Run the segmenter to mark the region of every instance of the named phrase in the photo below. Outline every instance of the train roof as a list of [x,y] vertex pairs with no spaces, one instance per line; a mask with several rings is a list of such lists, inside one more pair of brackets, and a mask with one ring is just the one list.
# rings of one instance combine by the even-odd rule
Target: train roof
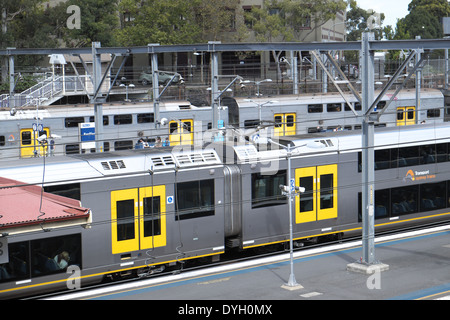
[[221,160],[215,150],[208,148],[202,149],[186,147],[166,147],[164,148],[152,148],[136,150],[127,150],[103,153],[82,154],[41,158],[28,158],[15,161],[0,161],[0,177],[14,179],[31,184],[40,184],[44,180],[46,184],[73,183],[88,179],[115,177],[122,175],[136,175],[173,169],[181,170],[222,164]]
[[[189,146],[180,146],[117,151],[105,153],[79,154],[75,155],[40,158],[28,158],[15,161],[0,161],[0,177],[18,180],[31,184],[40,184],[44,181],[46,185],[77,182],[88,179],[110,178],[125,175],[140,175],[156,172],[190,169],[205,169],[226,164],[241,163],[252,163],[286,158],[286,150],[283,146],[290,144],[296,147],[292,152],[292,157],[311,157],[320,155],[355,152],[360,151],[362,146],[362,130],[357,130],[348,131],[328,132],[273,138],[274,143],[267,144],[268,140],[258,140],[259,144],[248,142],[217,142],[209,145],[204,148],[197,148]],[[450,143],[450,123],[434,124],[379,128],[375,129],[374,145],[375,149],[380,149],[442,143]]]
[[[344,100],[338,92],[330,92],[328,93],[319,93],[292,95],[269,96],[258,98],[234,98],[240,107],[255,107],[255,104],[260,103],[265,103],[269,101],[274,101],[273,103],[265,106],[282,104],[285,105],[302,103],[303,104],[320,104],[337,102],[336,100],[344,102]],[[421,97],[426,98],[444,98],[441,90],[425,88],[421,90]],[[415,89],[406,89],[401,91],[397,94],[396,99],[415,99]],[[345,93],[344,95],[349,102],[356,102],[357,100],[355,96],[351,93]],[[385,94],[382,100],[389,100],[394,92],[392,89]],[[375,96],[379,95],[380,91],[375,91]]]
[[[39,106],[38,114],[40,119],[56,117],[69,117],[84,116],[88,113],[94,115],[94,104],[77,104],[75,105],[61,105]],[[150,100],[146,102],[134,102],[129,104],[119,103],[104,103],[102,106],[104,116],[105,115],[135,113],[144,113],[153,112],[153,104]],[[12,116],[9,108],[3,108],[0,112],[0,120],[11,120],[32,119],[36,118],[36,106],[18,107],[16,114]],[[160,111],[171,111],[192,110],[203,109],[208,107],[198,107],[192,104],[188,101],[170,101],[166,102],[160,102]]]
[[[341,130],[343,131],[321,132],[298,135],[286,136],[271,138],[274,142],[268,148],[268,141],[264,138],[258,141],[260,143],[249,143],[231,146],[236,154],[237,163],[249,163],[277,159],[286,157],[287,151],[282,146],[287,147],[289,143],[292,148],[292,157],[312,157],[312,156],[360,151],[362,147],[362,130]],[[440,143],[450,143],[450,123],[434,123],[432,124],[426,124],[396,127],[384,127],[376,128],[374,139],[374,146],[375,150]]]

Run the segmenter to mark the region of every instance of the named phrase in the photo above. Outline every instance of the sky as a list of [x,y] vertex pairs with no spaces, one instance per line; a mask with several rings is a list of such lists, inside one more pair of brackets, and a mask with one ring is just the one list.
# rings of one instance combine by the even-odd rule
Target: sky
[[395,29],[397,23],[397,19],[404,18],[408,13],[408,5],[413,0],[356,0],[359,7],[366,10],[372,9],[376,12],[385,14],[385,18],[383,26],[391,25]]

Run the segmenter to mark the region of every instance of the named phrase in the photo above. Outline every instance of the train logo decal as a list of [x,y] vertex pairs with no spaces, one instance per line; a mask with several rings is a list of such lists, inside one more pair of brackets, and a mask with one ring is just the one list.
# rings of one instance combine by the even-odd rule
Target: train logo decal
[[404,182],[409,181],[413,181],[415,180],[415,176],[413,171],[412,170],[408,170],[404,178],[403,179]]
[[430,174],[430,170],[418,171],[414,171],[410,169],[411,170],[408,170],[403,180],[405,182],[412,181],[410,182],[417,181],[431,179],[435,179],[436,177],[436,175],[434,174]]

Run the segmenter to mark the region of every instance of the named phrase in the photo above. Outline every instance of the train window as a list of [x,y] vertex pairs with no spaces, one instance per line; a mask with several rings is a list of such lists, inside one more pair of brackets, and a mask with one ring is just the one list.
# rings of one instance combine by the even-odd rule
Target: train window
[[326,209],[333,208],[333,191],[334,187],[333,184],[333,174],[323,174],[325,175],[320,175],[320,209]]
[[133,149],[133,141],[131,140],[124,140],[120,141],[115,141],[114,143],[114,147],[116,151],[118,150],[122,150]]
[[440,109],[438,108],[434,108],[436,109],[428,109],[427,112],[427,118],[439,118],[440,116]]
[[330,103],[332,104],[327,104],[327,112],[340,112],[341,110],[341,103]]
[[134,211],[135,203],[133,199],[129,199],[116,202],[117,218],[117,240],[120,241],[127,240],[135,238],[135,234]]
[[420,154],[420,159],[419,157],[420,164],[424,164],[435,163],[436,161],[436,146],[435,144],[431,144],[431,145],[420,146],[419,150]]
[[[429,183],[411,186],[388,189],[376,190],[375,193],[375,219],[399,216],[400,215],[443,209],[449,206],[447,199],[450,199],[450,181],[441,181],[443,182]],[[361,222],[362,220],[361,210],[362,206],[361,200],[362,202],[361,192],[358,193],[358,221]]]
[[[356,112],[357,111],[361,111],[362,109],[361,103],[357,102],[356,101],[353,105],[353,106]],[[347,103],[345,103],[344,106],[344,111],[351,111],[351,110]]]
[[154,197],[147,197],[143,198],[144,218],[144,237],[159,235],[161,235],[161,196],[156,196]]
[[79,144],[69,144],[71,145],[66,145],[65,148],[65,153],[68,154],[78,154],[80,152],[79,149]]
[[22,131],[21,136],[21,141],[22,145],[31,145],[32,143],[32,132],[30,131]]
[[416,186],[411,186],[395,188],[391,189],[391,211],[393,216],[408,214],[418,212],[418,197],[419,191],[418,193],[419,185],[414,185]]
[[400,167],[411,166],[420,164],[419,163],[419,148],[415,146],[411,147],[407,147],[399,148],[398,165]]
[[286,126],[289,127],[293,127],[295,123],[294,119],[294,115],[286,115]]
[[9,254],[9,262],[5,264],[0,265],[0,282],[13,281],[28,279],[32,276],[33,277],[65,272],[66,268],[70,265],[75,265],[82,268],[81,253],[81,234],[75,234],[69,235],[21,242],[9,244],[8,248]]
[[67,128],[74,127],[78,127],[79,122],[80,123],[84,123],[85,121],[84,117],[67,117],[69,118],[65,118],[65,127]]
[[50,193],[70,198],[78,200],[81,200],[80,183],[73,183],[71,184],[58,185],[52,186],[48,186],[44,187],[44,191]]
[[448,152],[448,148],[449,144],[447,143],[436,144],[437,161],[438,163],[445,162],[449,161],[450,159]]
[[300,186],[305,188],[305,192],[302,193],[300,199],[300,212],[308,212],[314,210],[314,177],[312,176],[306,176],[304,177],[300,177],[299,182]]
[[5,136],[1,135],[3,136],[0,136],[0,146],[5,146]]
[[170,134],[175,133],[177,132],[178,128],[178,123],[176,122],[171,122],[169,125],[169,130]]
[[27,240],[26,242],[12,243],[8,245],[9,261],[8,263],[2,264],[0,266],[0,282],[15,281],[26,279],[30,279],[30,270],[29,247],[29,243]]
[[192,132],[191,122],[189,121],[184,121],[182,122],[183,126],[183,129],[189,131],[187,132]]
[[379,101],[377,105],[377,109],[379,110],[384,108],[386,105],[386,101]]
[[[105,126],[109,125],[109,117],[105,115],[103,117],[103,125]],[[90,116],[89,121],[91,122],[95,122],[95,118],[94,116]]]
[[390,167],[390,149],[385,149],[381,150],[375,150],[375,170],[389,169]]
[[110,150],[110,143],[108,142],[104,142],[103,146],[104,144],[104,152],[109,152]]
[[244,123],[244,128],[247,129],[251,128],[255,128],[259,125],[260,121],[256,119],[254,120],[245,120]]
[[132,124],[132,115],[130,114],[122,114],[118,115],[114,115],[114,125],[121,125],[128,124]]
[[282,116],[280,115],[278,115],[274,117],[275,125],[276,128],[282,127]]
[[39,276],[48,274],[64,272],[69,265],[76,265],[81,267],[81,235],[78,234],[73,235],[49,238],[31,241],[31,251],[32,255],[31,258],[32,276]]
[[375,219],[379,219],[387,217],[390,215],[390,204],[389,206],[390,198],[390,194],[389,189],[386,189],[382,190],[376,190],[375,193]]
[[137,122],[140,123],[153,123],[154,121],[154,114],[152,113],[145,113],[143,114],[138,114],[137,117]]
[[310,104],[312,105],[308,105],[308,113],[319,113],[323,112],[323,105],[321,104]]
[[214,215],[215,211],[214,206],[215,202],[214,179],[202,180],[194,182],[190,182],[178,183],[176,186],[176,203],[177,213],[175,216],[175,220],[182,220],[207,216]]
[[286,185],[286,170],[279,170],[276,174],[272,175],[263,175],[259,173],[252,174],[252,208],[256,208],[279,205],[283,205],[287,203],[286,197],[282,195],[280,185]]
[[[390,189],[384,189],[382,190],[376,190],[375,193],[375,219],[380,219],[390,217]],[[358,194],[358,211],[359,213],[358,218],[358,222],[362,222],[362,194],[360,191]]]
[[421,212],[434,210],[441,209],[446,207],[446,181],[443,182],[424,184],[420,186],[420,210]]

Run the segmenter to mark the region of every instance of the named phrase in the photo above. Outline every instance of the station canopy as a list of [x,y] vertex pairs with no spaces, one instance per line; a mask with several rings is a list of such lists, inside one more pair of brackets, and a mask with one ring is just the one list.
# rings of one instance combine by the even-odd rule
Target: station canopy
[[82,207],[80,201],[44,192],[40,186],[32,185],[28,185],[19,181],[0,177],[0,234],[5,235],[9,235],[20,234],[45,230],[48,231],[57,228],[77,226],[89,227],[92,220],[90,209]]

